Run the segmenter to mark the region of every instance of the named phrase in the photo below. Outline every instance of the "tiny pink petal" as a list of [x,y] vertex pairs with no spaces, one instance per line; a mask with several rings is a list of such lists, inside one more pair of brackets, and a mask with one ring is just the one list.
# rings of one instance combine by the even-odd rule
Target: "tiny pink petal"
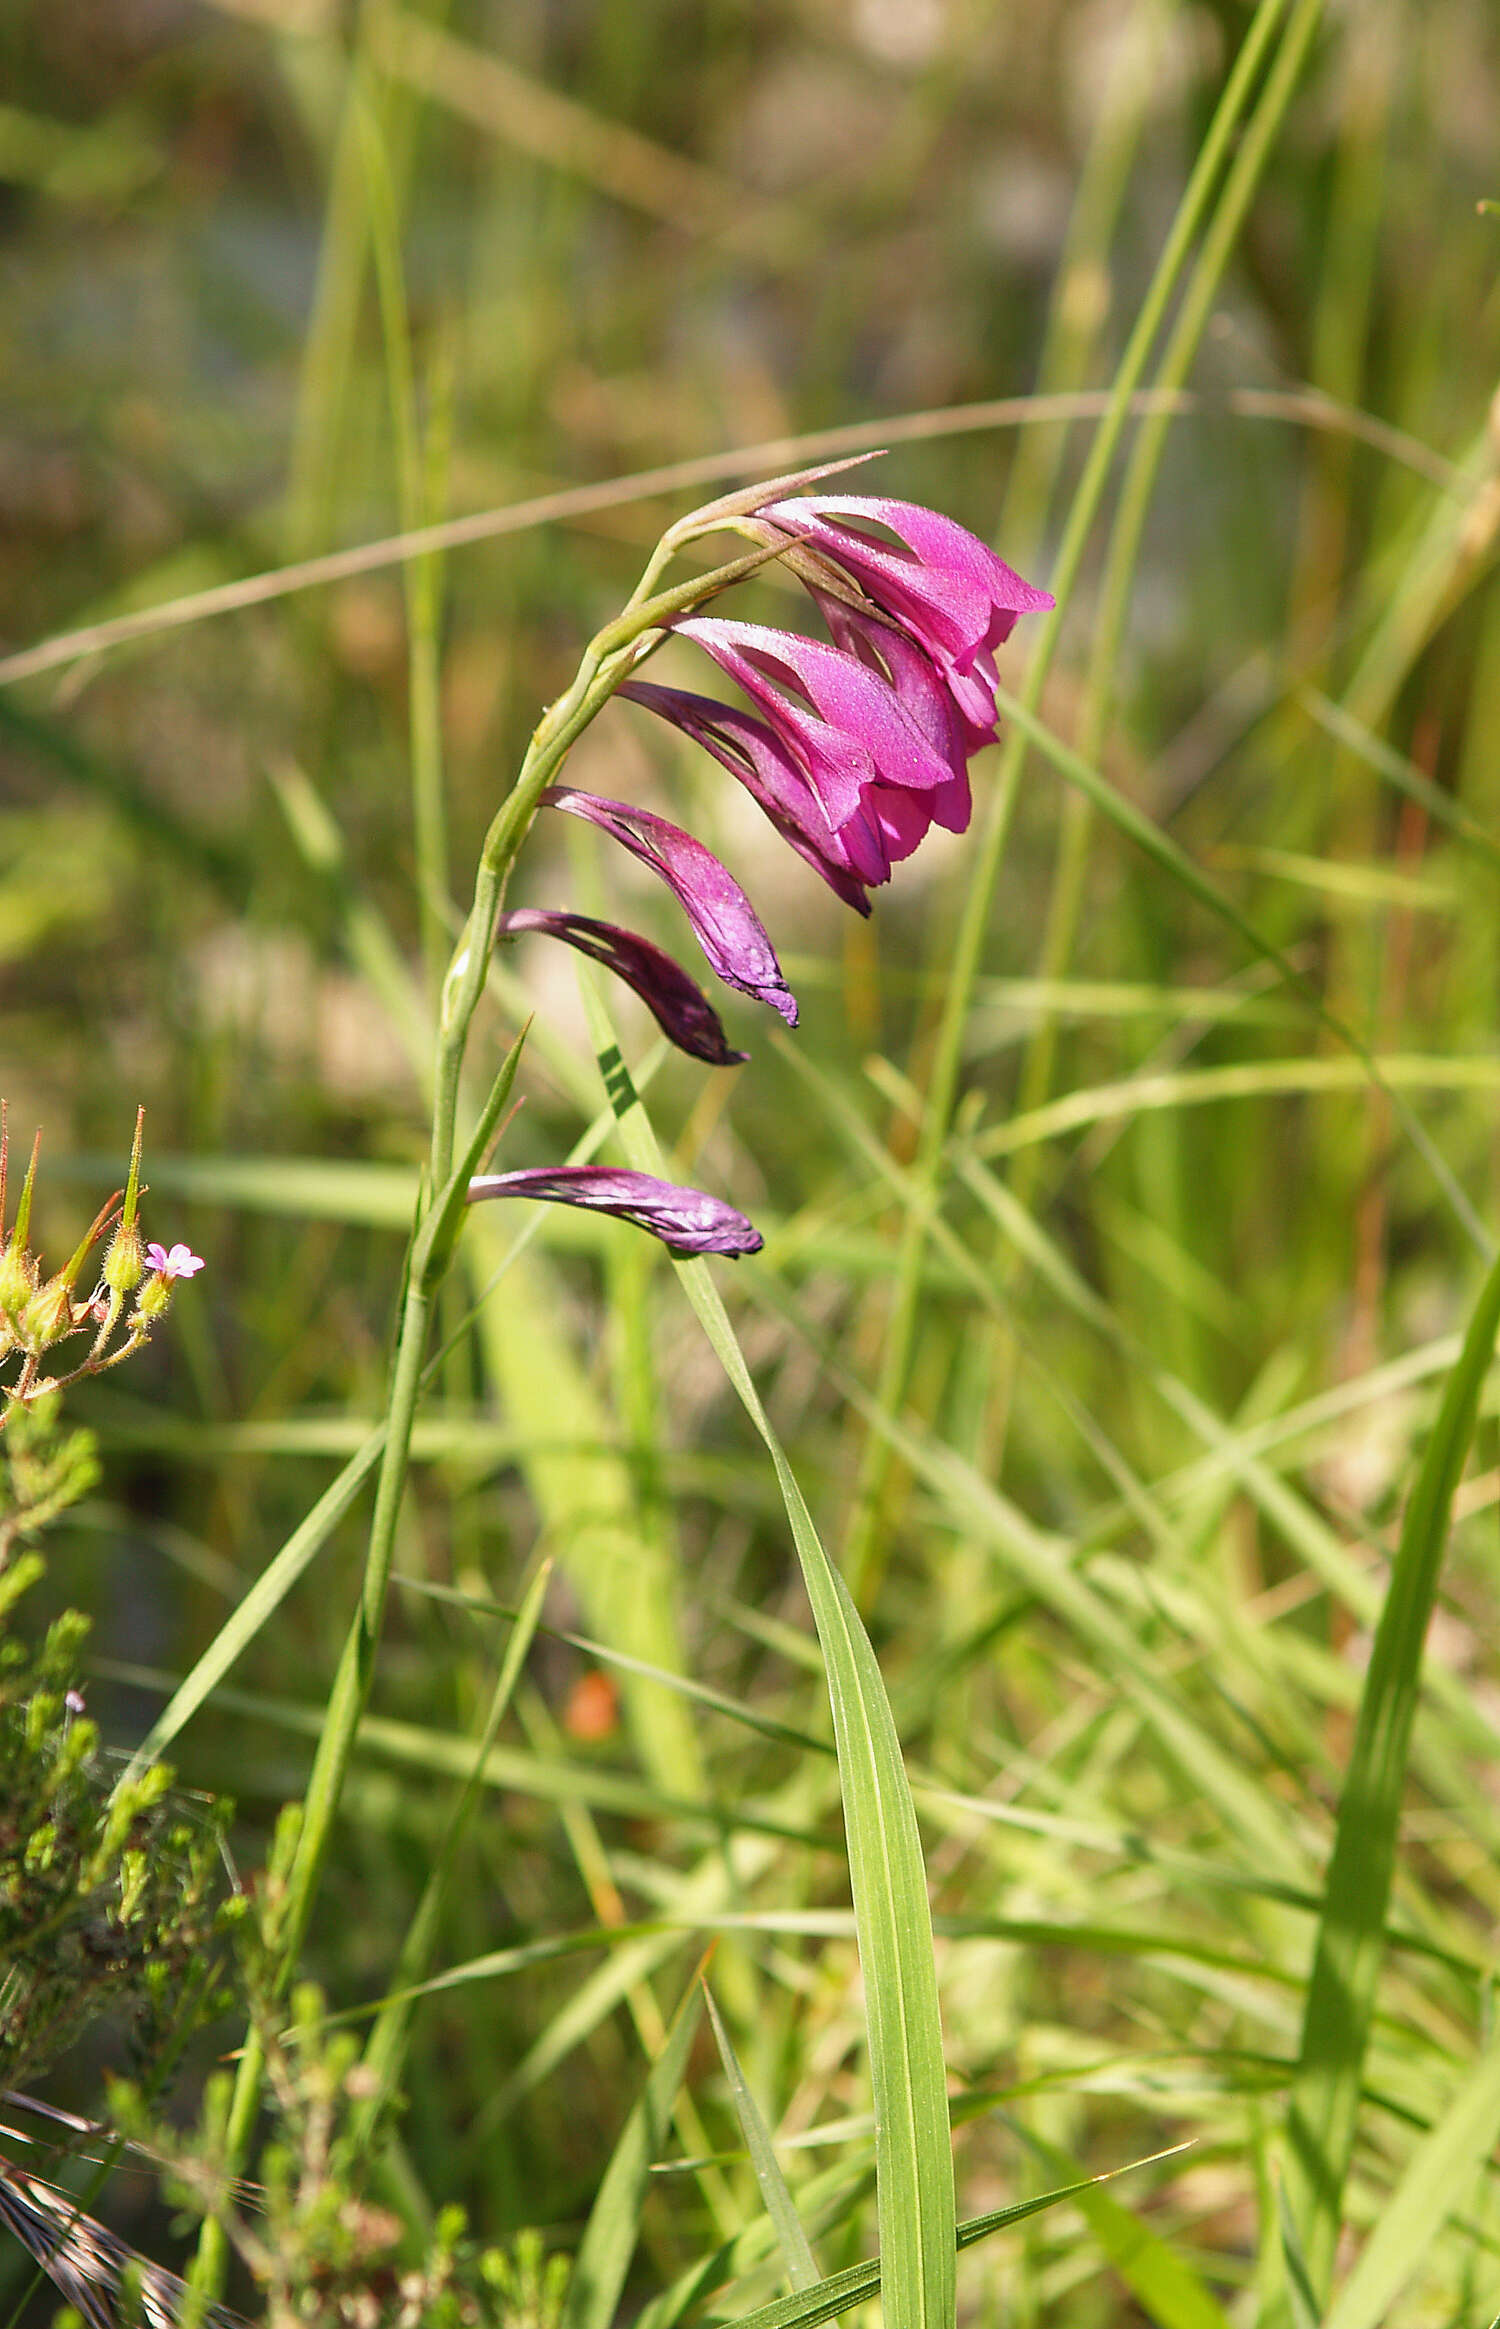
[[146,1258],[150,1268],[169,1282],[182,1278],[190,1278],[205,1266],[203,1258],[195,1255],[185,1243],[175,1243],[169,1250],[154,1242],[146,1246]]

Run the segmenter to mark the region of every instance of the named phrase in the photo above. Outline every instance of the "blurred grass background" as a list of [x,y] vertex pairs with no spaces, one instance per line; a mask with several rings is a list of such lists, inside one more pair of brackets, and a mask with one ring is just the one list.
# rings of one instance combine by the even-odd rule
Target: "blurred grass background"
[[[130,1747],[377,1413],[423,1101],[426,1006],[481,835],[536,719],[688,494],[616,481],[735,449],[868,424],[896,449],[856,484],[945,508],[1046,583],[1097,419],[952,413],[998,400],[1107,390],[1251,16],[1233,0],[820,0],[336,7],[319,0],[16,0],[0,19],[0,1061],[14,1125],[46,1125],[45,1243],[63,1251],[148,1107],[149,1231],[209,1256],[146,1360],[74,1401],[105,1441],[106,1492],[59,1541],[49,1590],[96,1615],[95,1713]],[[1089,2215],[1049,2214],[960,2260],[966,2318],[1042,2325],[1270,2318],[1271,2142],[1295,2052],[1315,1893],[1394,1526],[1474,1284],[1473,1251],[1382,1092],[1284,984],[1030,757],[1021,779],[963,1051],[893,1448],[876,1407],[951,950],[976,847],[936,840],[858,926],[701,766],[620,705],[584,739],[573,781],[665,806],[723,850],[782,948],[804,1021],[786,1042],[729,1005],[753,1064],[733,1078],[671,1063],[651,1093],[679,1163],[767,1229],[764,1257],[722,1277],[759,1379],[831,1546],[847,1543],[907,1748],[930,1854],[965,2215],[1193,2138]],[[504,1620],[536,1551],[557,1559],[548,1623],[693,1676],[770,1734],[548,1635],[535,1650],[443,1923],[438,1963],[594,1927],[598,1948],[447,1991],[420,2012],[402,2138],[409,2196],[463,2200],[483,2234],[576,2228],[706,1924],[776,1914],[721,1941],[716,1994],[792,2181],[870,2155],[857,1990],[822,1687],[773,1485],[658,1255],[611,1225],[552,1213],[449,1357],[425,1421],[377,1700],[310,1965],[340,2007],[379,1998],[491,1691]],[[1041,715],[1182,845],[1381,1059],[1485,1222],[1494,1225],[1500,694],[1500,219],[1500,29],[1486,0],[1351,0],[1323,10],[1215,290],[1137,545],[1110,579],[1107,495],[1042,693]],[[1500,1455],[1490,1394],[1432,1637],[1351,2215],[1375,2223],[1421,2131],[1440,2120],[1488,2025],[1496,1903]],[[356,1512],[172,1749],[184,1783],[236,1794],[246,1864],[300,1784],[361,1563]],[[7,671],[36,642],[412,527],[597,484],[570,517]],[[703,2053],[644,2227],[643,2296],[758,2212],[716,2060]],[[539,950],[510,955],[488,1042],[542,1011],[508,1164],[562,1156],[600,1097],[571,968]],[[1500,2211],[1474,2160],[1387,2319],[1435,2324],[1497,2311]],[[524,903],[607,896],[681,951],[665,901],[542,834],[521,869]],[[868,2252],[868,2196],[855,2190],[820,2241],[825,2272]],[[513,1232],[474,1220],[479,1284]],[[801,619],[770,581],[758,610]]]

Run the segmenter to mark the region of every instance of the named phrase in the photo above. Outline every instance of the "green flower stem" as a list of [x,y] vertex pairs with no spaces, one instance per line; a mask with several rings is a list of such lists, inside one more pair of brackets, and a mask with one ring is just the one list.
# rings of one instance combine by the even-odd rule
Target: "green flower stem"
[[[386,1408],[386,1427],[360,1597],[338,1666],[316,1752],[278,1936],[277,1995],[286,1987],[302,1949],[375,1670],[433,1304],[451,1260],[462,1204],[453,1172],[464,1063],[473,1016],[485,988],[496,922],[512,869],[544,791],[571,747],[671,615],[705,599],[781,553],[762,549],[667,592],[651,594],[664,560],[658,548],[624,612],[590,641],[572,685],[547,709],[535,731],[513,788],[493,819],[482,848],[471,910],[442,984],[428,1170],[407,1250],[405,1291]],[[265,2056],[261,2037],[252,2026],[241,2055],[227,2123],[224,2172],[230,2178],[243,2168],[258,2111]],[[203,2298],[219,2296],[228,2255],[223,2228],[206,2219],[192,2278]],[[465,1178],[494,1132],[520,1054],[518,1042],[501,1071],[461,1166]]]
[[[598,702],[581,708],[589,689],[583,675],[540,725],[515,788],[491,829],[477,874],[474,905],[444,983],[427,1184],[408,1247],[406,1288],[387,1401],[386,1429],[359,1603],[341,1655],[309,1780],[303,1823],[290,1875],[279,1949],[278,1992],[289,1981],[306,1935],[354,1747],[374,1676],[434,1296],[451,1259],[451,1241],[439,1250],[422,1240],[429,1214],[451,1178],[463,1064],[469,1030],[485,981],[494,924],[508,874],[548,777]],[[238,2067],[226,2131],[224,2172],[229,2179],[242,2170],[259,2106],[265,2058],[261,2036],[252,2024]],[[228,2249],[222,2226],[206,2219],[192,2276],[195,2289],[206,2299],[217,2299],[223,2284]]]

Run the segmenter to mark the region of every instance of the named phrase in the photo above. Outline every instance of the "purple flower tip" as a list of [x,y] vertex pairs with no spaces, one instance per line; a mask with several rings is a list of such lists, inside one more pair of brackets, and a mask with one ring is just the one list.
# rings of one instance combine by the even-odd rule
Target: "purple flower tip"
[[540,800],[600,826],[662,879],[674,891],[713,970],[726,983],[772,1006],[790,1027],[797,1023],[797,1005],[785,982],[774,949],[747,896],[720,861],[694,837],[653,813],[564,786],[549,786]]
[[146,1258],[150,1268],[169,1283],[180,1278],[190,1278],[205,1266],[204,1258],[194,1255],[186,1244],[178,1242],[168,1250],[158,1243],[149,1243],[146,1248]]
[[534,931],[556,937],[613,971],[641,997],[668,1038],[691,1056],[714,1066],[741,1065],[749,1055],[729,1047],[723,1025],[706,996],[674,959],[643,936],[620,927],[559,909],[521,909],[502,914],[497,928],[506,935]]
[[688,1257],[711,1253],[737,1257],[760,1250],[764,1240],[748,1219],[722,1200],[695,1189],[671,1184],[647,1174],[619,1167],[575,1166],[527,1169],[471,1179],[466,1199],[470,1203],[509,1197],[527,1197],[603,1211],[630,1222],[660,1239],[675,1256]]

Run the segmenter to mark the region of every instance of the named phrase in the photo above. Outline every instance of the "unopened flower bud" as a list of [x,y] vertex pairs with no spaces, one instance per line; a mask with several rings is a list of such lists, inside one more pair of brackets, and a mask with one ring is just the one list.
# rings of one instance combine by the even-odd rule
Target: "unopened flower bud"
[[164,1314],[171,1301],[172,1282],[164,1272],[153,1272],[141,1286],[136,1296],[135,1316],[142,1321],[152,1322]]
[[45,1283],[27,1303],[19,1319],[19,1340],[32,1352],[41,1352],[74,1329],[75,1321],[70,1282],[65,1273],[59,1273]]
[[103,1282],[111,1292],[122,1296],[133,1292],[145,1274],[146,1265],[140,1237],[134,1225],[127,1226],[122,1222],[117,1229],[104,1260],[102,1271]]
[[0,1314],[16,1320],[37,1292],[39,1273],[34,1259],[13,1240],[0,1254]]

